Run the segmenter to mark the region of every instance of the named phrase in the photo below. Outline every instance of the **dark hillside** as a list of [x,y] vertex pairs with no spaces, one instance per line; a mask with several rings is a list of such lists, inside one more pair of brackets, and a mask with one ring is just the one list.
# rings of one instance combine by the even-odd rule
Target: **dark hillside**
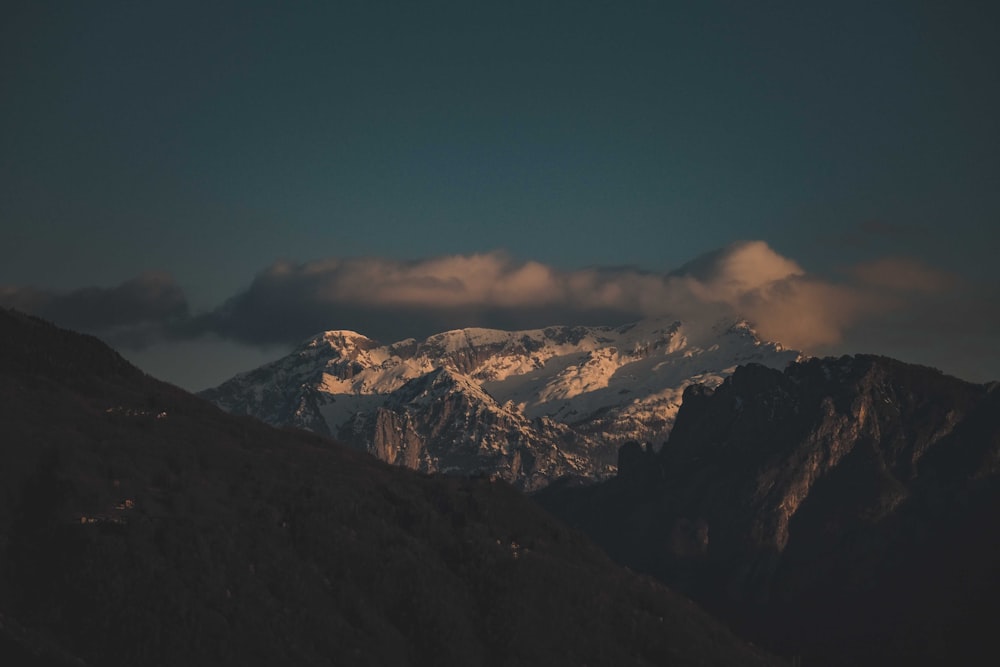
[[511,487],[490,481],[429,478],[384,464],[318,436],[272,429],[252,420],[228,416],[207,403],[139,372],[94,338],[73,334],[11,311],[0,311],[0,664],[63,665],[293,664],[300,665],[721,665],[772,664],[771,659],[740,642],[690,602],[653,582],[619,569],[592,545],[547,516]]

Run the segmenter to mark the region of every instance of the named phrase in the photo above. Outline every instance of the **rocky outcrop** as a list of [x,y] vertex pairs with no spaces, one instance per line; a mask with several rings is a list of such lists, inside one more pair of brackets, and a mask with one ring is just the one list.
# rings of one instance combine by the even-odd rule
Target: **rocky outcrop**
[[500,405],[468,377],[445,369],[439,369],[406,383],[371,412],[357,412],[338,434],[340,438],[360,445],[382,460],[424,472],[459,472],[465,474],[495,476],[528,491],[540,488],[550,479],[569,474],[580,477],[605,478],[613,474],[615,449],[578,435],[566,426],[545,418],[529,419],[510,405]]
[[985,591],[1000,592],[994,564],[1000,556],[1000,485],[997,462],[1000,451],[1000,394],[994,387],[970,384],[929,369],[875,356],[803,361],[782,372],[754,365],[742,367],[714,390],[689,386],[669,440],[656,455],[645,455],[634,447],[622,450],[619,478],[593,488],[555,488],[539,497],[543,504],[590,533],[620,561],[663,578],[727,617],[757,640],[783,653],[808,655],[811,663],[864,662],[950,658],[958,637],[967,642],[980,622],[982,595],[966,590],[971,579]]

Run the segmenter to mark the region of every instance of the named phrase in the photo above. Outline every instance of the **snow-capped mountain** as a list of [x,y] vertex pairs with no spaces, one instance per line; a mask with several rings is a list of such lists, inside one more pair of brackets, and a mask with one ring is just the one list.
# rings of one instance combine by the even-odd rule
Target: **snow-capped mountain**
[[529,490],[565,475],[601,478],[614,473],[618,446],[629,439],[661,444],[671,429],[685,387],[693,382],[716,386],[740,364],[754,362],[780,369],[801,355],[760,339],[745,320],[704,325],[659,319],[617,327],[554,327],[516,332],[476,328],[448,331],[423,340],[407,339],[386,346],[352,331],[330,331],[317,335],[284,358],[234,378],[202,395],[232,413],[252,415],[274,425],[299,427],[334,436],[372,452],[384,460],[421,470],[495,474]]

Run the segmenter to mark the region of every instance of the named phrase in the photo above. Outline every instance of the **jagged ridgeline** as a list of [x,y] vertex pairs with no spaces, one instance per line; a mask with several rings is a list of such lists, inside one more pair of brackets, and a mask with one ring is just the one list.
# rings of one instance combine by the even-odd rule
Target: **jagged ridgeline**
[[383,462],[318,435],[276,430],[255,420],[228,415],[207,402],[144,375],[96,339],[60,330],[40,320],[2,309],[0,323],[0,664],[6,665],[665,665],[768,665],[775,661],[740,641],[687,600],[659,585],[617,567],[579,534],[568,530],[509,485],[484,479],[430,478]]
[[951,664],[996,664],[995,622],[1000,616],[1000,396],[997,384],[971,384],[930,369],[872,355],[812,360],[791,365],[783,372],[754,365],[742,367],[715,389],[689,386],[669,440],[657,453],[632,445],[623,450],[618,478],[587,488],[549,487],[537,498],[552,511],[588,533],[622,564],[656,575],[730,621],[750,639],[780,653],[802,656],[802,664],[826,665]]
[[715,386],[740,363],[756,362],[781,369],[800,354],[760,340],[745,321],[725,321],[704,325],[664,319],[645,321],[621,327],[557,327],[515,332],[484,329],[465,329],[384,345],[355,332],[331,331],[315,336],[286,357],[235,378],[201,395],[234,414],[251,415],[275,426],[292,426],[331,435],[390,462],[427,472],[485,473],[498,476],[526,490],[536,490],[563,476],[602,480],[614,473],[619,445],[632,439],[661,444],[671,429],[685,386],[694,382]]

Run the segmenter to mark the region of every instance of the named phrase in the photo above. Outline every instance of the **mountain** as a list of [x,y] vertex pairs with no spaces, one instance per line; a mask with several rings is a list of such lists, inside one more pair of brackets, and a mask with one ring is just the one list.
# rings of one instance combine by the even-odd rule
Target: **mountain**
[[615,567],[596,547],[549,516],[512,486],[486,478],[430,477],[387,464],[314,433],[273,429],[255,420],[228,415],[207,402],[143,374],[95,338],[71,333],[19,313],[0,311],[0,665],[518,665],[770,665],[776,661],[738,640],[693,604],[651,580]]
[[813,665],[994,664],[1000,652],[992,638],[1000,612],[1000,391],[997,384],[973,385],[930,369],[870,355],[809,360],[779,371],[751,364],[740,368],[715,389],[689,386],[668,442],[656,453],[633,442],[622,448],[617,478],[588,488],[554,484],[537,497],[540,503],[587,533],[621,563],[656,576],[727,619],[753,642]]
[[427,472],[444,471],[495,474],[525,490],[536,490],[563,476],[602,479],[614,474],[618,447],[632,438],[661,443],[672,427],[684,387],[694,382],[715,386],[740,363],[754,362],[781,368],[800,354],[760,340],[746,321],[725,321],[706,326],[669,320],[651,320],[620,327],[559,327],[513,332],[485,329],[463,329],[438,334],[421,341],[409,339],[385,346],[353,331],[330,331],[316,336],[282,359],[238,376],[201,395],[233,414],[250,415],[276,426],[293,426],[336,436],[387,461]]

